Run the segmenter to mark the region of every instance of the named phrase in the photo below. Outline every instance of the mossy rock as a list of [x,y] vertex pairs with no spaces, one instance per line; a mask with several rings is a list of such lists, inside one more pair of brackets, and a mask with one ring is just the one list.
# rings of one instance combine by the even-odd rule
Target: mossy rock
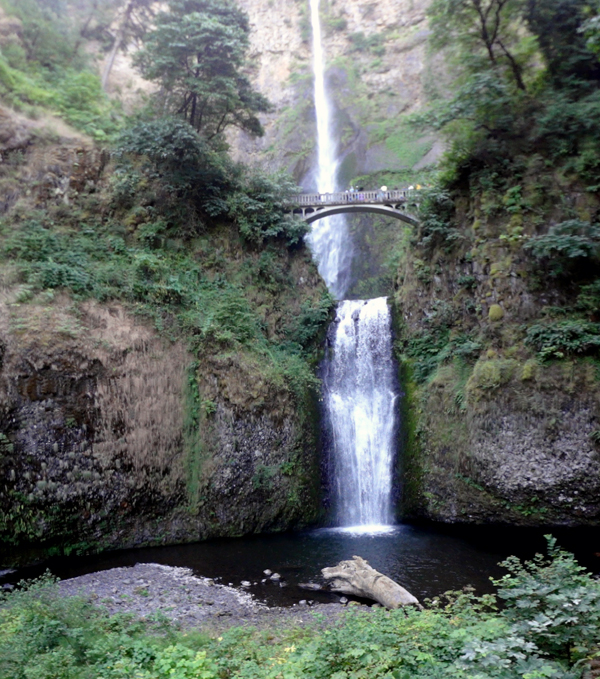
[[470,394],[483,391],[492,391],[511,380],[514,374],[516,366],[518,365],[517,361],[508,359],[493,359],[491,360],[481,360],[476,363],[472,374],[467,383],[467,392]]
[[536,375],[538,364],[535,359],[528,359],[523,366],[521,374],[521,381],[528,381],[534,379]]
[[489,309],[488,314],[488,319],[493,322],[497,322],[503,319],[505,312],[499,304],[492,304]]

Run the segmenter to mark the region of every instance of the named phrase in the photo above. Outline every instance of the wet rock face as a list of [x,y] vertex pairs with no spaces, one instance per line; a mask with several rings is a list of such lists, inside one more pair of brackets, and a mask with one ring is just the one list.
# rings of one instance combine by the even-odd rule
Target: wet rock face
[[520,525],[600,524],[600,451],[596,440],[600,416],[592,365],[571,365],[567,369],[560,365],[538,366],[538,375],[523,381],[516,370],[514,377],[482,394],[469,390],[462,410],[458,412],[455,406],[455,384],[449,377],[445,382],[441,378],[423,403],[421,436],[425,444],[420,454],[407,463],[409,484],[419,476],[418,488],[411,511],[438,520],[449,522],[503,522]]
[[[0,376],[0,474],[1,538],[13,544],[30,542],[73,545],[120,544],[119,532],[133,522],[144,522],[160,516],[183,500],[185,488],[182,462],[172,464],[166,476],[168,454],[181,451],[182,391],[186,354],[179,346],[169,351],[151,331],[131,321],[120,307],[104,309],[94,304],[85,305],[78,316],[78,331],[65,335],[66,320],[76,323],[59,303],[53,307],[19,306],[20,319],[26,319],[28,327],[16,333],[6,322],[0,330],[5,348]],[[163,434],[149,435],[160,405],[175,406],[153,426]],[[3,319],[10,318],[9,305],[4,305]]]
[[84,550],[197,540],[206,537],[291,528],[317,517],[319,480],[312,425],[298,416],[288,390],[260,383],[236,364],[209,357],[199,362],[197,388],[205,391],[194,402],[210,403],[198,420],[191,439],[185,423],[189,412],[189,372],[192,359],[183,346],[162,341],[152,330],[130,317],[119,304],[106,307],[92,302],[79,306],[74,317],[66,299],[49,306],[3,304],[0,325],[0,559],[8,563],[19,558],[11,546],[39,548],[22,557],[29,560],[50,550]]

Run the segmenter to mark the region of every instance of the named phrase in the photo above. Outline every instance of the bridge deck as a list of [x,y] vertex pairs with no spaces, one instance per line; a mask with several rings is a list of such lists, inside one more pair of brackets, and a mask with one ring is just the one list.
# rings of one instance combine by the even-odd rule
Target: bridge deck
[[309,207],[320,208],[318,207],[354,204],[379,204],[400,203],[407,202],[414,194],[414,190],[406,189],[402,190],[393,190],[383,191],[379,190],[363,191],[305,194],[300,194],[290,197],[288,201],[290,206],[296,206],[304,208]]

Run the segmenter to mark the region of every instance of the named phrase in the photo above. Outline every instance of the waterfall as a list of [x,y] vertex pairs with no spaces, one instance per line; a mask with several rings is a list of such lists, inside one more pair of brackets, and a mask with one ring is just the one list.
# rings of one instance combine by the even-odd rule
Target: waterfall
[[[337,182],[338,161],[336,145],[332,127],[331,105],[325,85],[325,61],[322,43],[319,10],[319,0],[310,0],[312,36],[314,86],[314,100],[316,113],[318,162],[317,181],[317,189],[319,193],[334,192],[340,188]],[[318,268],[330,291],[338,299],[342,299],[348,288],[352,250],[347,222],[342,214],[313,222],[312,230],[308,237],[308,241],[316,259]]]
[[[364,532],[392,523],[393,517],[391,502],[395,423],[394,367],[392,358],[391,323],[386,297],[363,301],[343,301],[338,304],[337,317],[329,332],[330,353],[324,363],[324,404],[331,435],[333,478],[332,485],[337,523],[341,526],[361,527]],[[317,183],[320,194],[337,190],[338,159],[331,114],[332,108],[327,93],[325,78],[325,59],[322,44],[318,0],[310,0],[313,46],[314,92],[317,125],[318,160]],[[342,215],[315,221],[308,239],[320,272],[333,295],[341,300],[348,289],[352,249],[347,222]]]
[[394,409],[396,398],[394,387],[390,316],[386,298],[367,300],[343,301],[339,306],[336,319],[332,329],[332,358],[325,363],[325,390],[324,399],[331,429],[333,453],[333,488],[338,524],[354,526],[370,526],[392,523],[391,493],[393,456],[395,434]]

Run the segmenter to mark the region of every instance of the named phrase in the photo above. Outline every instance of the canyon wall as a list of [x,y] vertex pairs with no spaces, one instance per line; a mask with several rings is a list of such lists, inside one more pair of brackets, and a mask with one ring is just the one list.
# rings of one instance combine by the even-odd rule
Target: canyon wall
[[[335,118],[342,157],[342,181],[349,181],[353,177],[383,170],[395,170],[435,161],[441,151],[439,142],[432,136],[417,136],[402,125],[402,117],[420,108],[423,104],[429,75],[432,71],[426,49],[427,27],[425,12],[428,3],[423,0],[384,0],[380,2],[334,1],[321,4],[328,82],[336,110]],[[265,117],[265,137],[254,141],[241,134],[233,134],[230,139],[235,156],[245,162],[265,164],[272,168],[286,168],[304,185],[311,186],[316,139],[312,93],[311,36],[307,2],[297,1],[243,0],[239,3],[249,15],[252,27],[250,53],[253,79],[257,86],[273,103],[275,109]],[[437,63],[433,71],[440,71]]]

